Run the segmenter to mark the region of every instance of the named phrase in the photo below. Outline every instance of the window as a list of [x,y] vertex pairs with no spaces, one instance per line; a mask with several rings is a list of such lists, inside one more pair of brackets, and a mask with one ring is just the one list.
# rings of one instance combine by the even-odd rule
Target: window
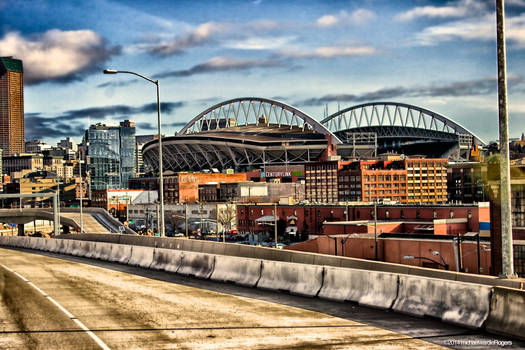
[[400,218],[405,218],[404,210],[402,208],[400,211]]
[[385,212],[385,216],[388,220],[389,216],[389,210],[386,210]]
[[449,214],[450,219],[453,219],[454,217],[454,212],[455,211],[451,210],[450,209]]
[[421,215],[420,210],[417,210],[416,213],[416,218],[419,219],[420,219]]
[[433,218],[436,219],[437,217],[437,212],[435,209],[433,212]]

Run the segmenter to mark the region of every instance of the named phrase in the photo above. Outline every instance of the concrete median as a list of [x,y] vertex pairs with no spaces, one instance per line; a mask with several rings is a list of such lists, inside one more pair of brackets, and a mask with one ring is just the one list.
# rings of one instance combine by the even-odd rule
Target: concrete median
[[182,259],[181,264],[177,272],[179,274],[189,276],[194,276],[199,278],[208,279],[211,275],[213,271],[214,267],[214,260],[215,256],[213,255],[196,252],[190,252],[184,251],[182,255]]
[[394,274],[353,269],[325,267],[325,272],[323,286],[319,293],[319,297],[325,299],[341,301],[352,301],[357,302],[362,305],[385,309],[389,309],[397,298],[398,275]]
[[142,267],[143,268],[149,268],[153,261],[153,256],[154,248],[150,247],[141,246],[134,245],[132,248],[131,256],[127,264],[129,265]]
[[53,246],[51,252],[56,253],[62,254],[66,254],[66,253],[70,240],[60,239],[53,238],[57,240],[54,248]]
[[112,243],[110,252],[107,260],[111,262],[115,262],[123,264],[127,264],[131,257],[132,253],[132,246],[128,245],[118,244],[113,244]]
[[500,287],[494,287],[491,302],[490,312],[486,324],[486,328],[489,332],[519,338],[525,341],[525,291],[515,289]]
[[29,238],[30,242],[29,248],[35,250],[43,250],[44,242],[45,238],[37,237],[31,237]]
[[161,270],[175,273],[179,268],[181,264],[182,256],[182,252],[176,250],[159,248],[155,248],[153,252],[153,260],[150,266],[150,269]]
[[147,236],[127,235],[119,235],[119,239],[118,243],[121,244],[131,245],[136,246],[142,246],[155,247],[156,242],[155,241],[156,237]]
[[78,240],[69,240],[69,244],[65,253],[69,255],[74,255],[74,256],[78,255],[82,241]]
[[212,280],[223,282],[232,282],[236,284],[244,286],[255,287],[260,278],[261,274],[262,261],[261,260],[246,258],[242,258],[220,255],[216,255],[214,268],[210,278]]
[[52,250],[56,244],[56,240],[52,238],[49,238],[45,240],[44,248],[43,250],[48,252]]
[[94,242],[94,247],[92,247],[93,250],[91,254],[90,253],[91,257],[92,258],[100,260],[107,261],[111,255],[111,252],[113,248],[113,246],[118,246],[115,244],[103,242]]
[[316,296],[322,286],[323,280],[323,267],[320,266],[263,260],[262,267],[261,277],[257,285],[258,288],[287,291],[291,293],[311,297]]
[[472,328],[477,328],[481,327],[488,316],[490,304],[491,287],[480,285],[414,276],[399,275],[399,283],[398,296],[393,306],[393,310],[413,315],[422,316],[426,315],[440,318],[444,321]]

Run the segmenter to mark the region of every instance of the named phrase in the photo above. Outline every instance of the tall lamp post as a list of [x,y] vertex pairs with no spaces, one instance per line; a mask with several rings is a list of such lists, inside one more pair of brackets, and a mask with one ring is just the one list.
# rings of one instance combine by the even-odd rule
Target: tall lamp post
[[160,200],[160,235],[165,236],[164,204],[164,197],[163,174],[163,157],[162,153],[161,122],[160,102],[159,91],[159,81],[151,79],[135,72],[129,71],[123,71],[110,69],[106,69],[102,72],[105,74],[112,74],[123,73],[135,75],[148,81],[156,85],[157,97],[158,126],[159,155],[159,174],[160,182],[159,186]]

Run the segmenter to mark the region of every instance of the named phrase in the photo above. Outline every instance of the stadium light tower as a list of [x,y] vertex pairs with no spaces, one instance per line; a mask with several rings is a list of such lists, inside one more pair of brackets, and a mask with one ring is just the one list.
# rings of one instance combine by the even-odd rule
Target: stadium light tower
[[156,85],[157,97],[158,126],[159,155],[159,187],[161,212],[160,215],[160,235],[165,236],[164,204],[164,192],[163,169],[162,140],[161,133],[161,117],[160,106],[159,81],[147,77],[135,72],[129,71],[125,71],[109,69],[106,69],[102,72],[105,74],[113,74],[122,73],[135,75],[144,79]]

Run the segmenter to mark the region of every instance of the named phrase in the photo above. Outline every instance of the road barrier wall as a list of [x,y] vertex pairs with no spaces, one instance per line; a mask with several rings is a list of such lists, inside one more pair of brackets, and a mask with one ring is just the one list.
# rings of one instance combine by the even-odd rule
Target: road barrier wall
[[357,302],[362,305],[385,309],[391,308],[397,297],[398,283],[398,275],[390,273],[374,272],[364,270],[340,268],[325,267],[325,272],[323,285],[319,293],[320,298],[339,301],[350,301]]
[[[111,244],[111,250],[107,260],[111,262],[115,262],[123,264],[127,264],[131,257],[132,253],[132,246],[128,245],[116,244]],[[98,243],[97,241],[97,246],[98,248],[98,244],[105,244],[103,243]]]
[[211,275],[210,279],[222,282],[232,282],[239,285],[251,287],[256,287],[261,275],[262,261],[257,259],[242,258],[220,255],[216,255],[213,272]]
[[490,311],[488,319],[487,318],[486,328],[489,332],[503,335],[516,337],[525,340],[525,292],[518,290],[509,288],[495,287],[492,294]]
[[100,260],[108,261],[112,253],[112,251],[115,246],[115,245],[111,243],[101,242],[95,242],[95,245],[94,250],[91,254],[93,259],[94,258]]
[[[204,278],[247,286],[284,291],[296,294],[341,301],[352,301],[369,306],[388,309],[413,315],[439,317],[442,321],[474,328],[484,327],[490,332],[525,339],[525,291],[490,285],[502,282],[495,278],[408,267],[392,266],[393,272],[367,270],[377,267],[386,268],[382,263],[365,261],[358,259],[348,260],[338,257],[307,253],[282,252],[278,250],[214,242],[191,241],[186,239],[171,240],[164,238],[151,238],[147,245],[129,245],[96,241],[18,237],[0,237],[0,246],[27,247],[94,258]],[[229,255],[256,255],[267,259],[255,259]],[[511,286],[520,285],[518,280],[504,280]],[[134,235],[125,242],[143,242]],[[208,254],[184,249],[206,250],[214,254]],[[409,274],[399,273],[406,268]],[[152,246],[163,246],[171,248],[156,248]],[[104,236],[103,240],[114,240]]]
[[175,273],[179,268],[181,264],[182,256],[182,252],[169,249],[159,248],[155,248],[153,252],[153,260],[150,266],[151,269],[160,270],[171,272]]
[[481,327],[488,316],[490,307],[490,301],[491,287],[473,284],[468,284],[461,282],[454,282],[430,278],[403,275],[399,275],[399,283],[398,296],[392,308],[396,311],[418,316],[431,316],[440,318],[446,322],[453,323],[473,328],[477,328]]
[[263,260],[261,276],[257,285],[258,288],[287,291],[294,294],[313,297],[317,295],[322,286],[323,280],[323,266],[310,265],[290,263]]
[[131,256],[127,264],[129,265],[142,267],[143,268],[149,268],[153,261],[153,254],[154,250],[152,247],[136,246],[132,246]]
[[182,275],[193,276],[200,278],[207,279],[211,276],[214,266],[214,255],[201,253],[191,252],[184,251],[182,255],[182,261],[177,273]]

